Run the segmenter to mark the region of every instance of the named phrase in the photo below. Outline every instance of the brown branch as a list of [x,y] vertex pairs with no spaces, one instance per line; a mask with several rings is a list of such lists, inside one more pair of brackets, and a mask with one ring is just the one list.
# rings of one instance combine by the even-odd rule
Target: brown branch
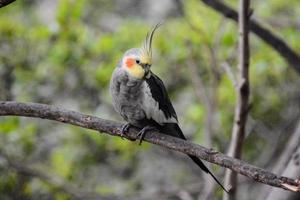
[[[249,39],[248,35],[249,31],[249,12],[250,0],[240,0],[239,3],[239,63],[238,67],[239,71],[238,90],[237,104],[236,102],[234,121],[232,133],[232,136],[228,153],[229,156],[240,159],[242,154],[242,149],[245,136],[245,132],[248,113],[249,105],[249,97],[250,93],[249,82]],[[227,170],[225,178],[225,187],[230,188],[229,194],[224,194],[223,200],[236,199],[237,179],[237,174],[231,171]]]
[[[279,176],[263,169],[249,164],[241,160],[229,157],[212,149],[208,149],[199,145],[177,138],[156,132],[148,132],[145,137],[145,141],[165,147],[172,150],[195,156],[207,161],[230,169],[238,173],[248,177],[258,182],[277,187],[289,190],[289,186],[299,189],[296,190],[300,192],[300,181],[285,177]],[[32,103],[6,102],[0,101],[0,116],[20,116],[46,119],[79,126],[85,128],[94,130],[114,136],[121,136],[121,131],[123,123],[107,120],[73,111],[68,110],[44,104]],[[131,140],[135,140],[139,130],[131,128],[124,138]]]
[[16,0],[0,0],[0,8],[1,8],[5,6],[10,4]]
[[[296,52],[290,47],[288,45],[285,41],[272,33],[267,29],[254,20],[252,19],[249,24],[250,31],[254,33],[265,42],[278,52],[290,65],[292,67],[300,74],[300,55]],[[220,13],[224,16],[235,21],[236,23],[238,20],[238,12],[228,6],[222,1],[218,0],[201,0],[202,2],[216,11]]]

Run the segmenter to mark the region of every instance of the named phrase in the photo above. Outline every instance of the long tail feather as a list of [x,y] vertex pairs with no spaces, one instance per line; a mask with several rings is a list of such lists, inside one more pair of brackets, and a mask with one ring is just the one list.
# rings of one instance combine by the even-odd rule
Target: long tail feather
[[[186,140],[186,139],[180,128],[178,124],[168,124],[164,125],[162,132],[179,138]],[[220,182],[213,174],[204,164],[200,159],[195,156],[191,155],[188,155],[194,162],[195,163],[205,172],[211,175],[212,177],[216,182],[224,191],[228,193],[228,192],[225,188]]]
[[204,164],[200,159],[194,156],[190,155],[188,155],[194,162],[195,163],[204,171],[212,176],[212,177],[223,190],[224,190],[227,194],[228,192],[225,188],[220,182],[213,174]]

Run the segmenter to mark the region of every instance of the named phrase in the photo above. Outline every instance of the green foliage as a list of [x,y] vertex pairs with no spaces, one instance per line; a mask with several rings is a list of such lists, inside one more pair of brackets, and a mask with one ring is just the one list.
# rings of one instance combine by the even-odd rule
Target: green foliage
[[[32,6],[28,6],[26,2],[18,1],[0,11],[0,76],[13,67],[11,92],[17,101],[28,101],[53,104],[105,118],[118,119],[111,105],[108,87],[111,74],[123,54],[127,49],[140,46],[151,25],[136,17],[124,17],[122,13],[108,24],[106,13],[111,12],[119,13],[116,1],[61,0],[52,11],[53,17],[45,20],[41,13],[38,1],[32,1]],[[169,18],[154,37],[154,62],[152,70],[163,78],[181,122],[193,131],[193,139],[200,144],[204,139],[205,125],[208,108],[196,97],[188,66],[190,60],[196,64],[208,96],[215,104],[214,113],[216,117],[214,122],[213,145],[219,147],[220,151],[225,152],[231,135],[236,97],[236,91],[232,81],[220,64],[227,61],[235,75],[237,71],[237,51],[238,32],[235,24],[226,19],[197,0],[184,1],[185,17]],[[105,195],[133,195],[147,187],[145,179],[155,182],[153,177],[139,176],[144,174],[138,160],[148,160],[142,157],[152,150],[151,146],[143,143],[142,147],[135,143],[67,125],[61,125],[42,120],[36,120],[13,117],[2,117],[0,121],[0,152],[6,152],[12,157],[25,163],[32,163],[47,174],[59,177],[67,183]],[[294,96],[295,88],[299,78],[295,73],[277,53],[251,33],[251,60],[250,70],[251,92],[251,106],[250,114],[253,119],[271,129],[278,130],[279,123],[291,121],[291,117],[284,114]],[[22,185],[20,193],[33,199],[41,199],[43,195],[49,199],[63,200],[72,198],[67,192],[59,191],[38,178],[29,178],[20,180],[23,176],[16,172],[5,171],[0,158],[0,194],[11,196],[16,185]],[[253,4],[256,15],[266,22],[283,18],[296,22],[300,17],[298,0],[292,0],[288,2],[276,0],[271,3],[266,1]],[[261,150],[269,142],[254,127],[245,142],[244,157],[250,161],[255,161]],[[287,24],[282,27],[268,26],[272,30],[282,36],[296,51],[300,50],[300,35],[296,28]],[[186,171],[180,170],[177,174],[178,182],[193,174],[187,175]],[[162,155],[157,155],[154,162],[162,162]],[[156,165],[162,167],[151,171],[164,172],[162,165]],[[238,1],[228,1],[231,5],[236,7]],[[164,176],[158,182],[168,181]],[[0,92],[2,88],[5,84],[0,84]],[[107,28],[111,23],[115,26]],[[214,60],[217,64],[214,70]]]
[[16,129],[19,125],[19,118],[15,117],[10,117],[12,118],[5,118],[1,120],[0,133],[3,134],[9,134],[15,131]]

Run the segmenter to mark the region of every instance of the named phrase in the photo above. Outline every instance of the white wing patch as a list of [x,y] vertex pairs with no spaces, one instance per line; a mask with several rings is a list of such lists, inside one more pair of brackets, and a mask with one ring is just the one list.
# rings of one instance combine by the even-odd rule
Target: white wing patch
[[145,90],[143,102],[143,107],[145,110],[146,116],[148,119],[152,119],[151,118],[160,124],[167,123],[178,123],[177,119],[173,117],[167,118],[166,117],[162,110],[159,109],[159,104],[152,96],[151,91],[149,87],[145,82],[144,85],[144,92]]

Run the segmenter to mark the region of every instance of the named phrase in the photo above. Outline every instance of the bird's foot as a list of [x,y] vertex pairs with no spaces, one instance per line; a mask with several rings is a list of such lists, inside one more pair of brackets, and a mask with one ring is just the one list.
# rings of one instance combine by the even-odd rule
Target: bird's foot
[[152,126],[145,126],[137,135],[138,140],[139,138],[139,145],[141,145],[143,140],[144,140],[144,138],[147,132],[152,131],[157,131],[157,128],[156,128]]
[[121,129],[121,138],[124,139],[124,137],[128,131],[129,129],[132,125],[129,123],[127,123],[123,125]]

